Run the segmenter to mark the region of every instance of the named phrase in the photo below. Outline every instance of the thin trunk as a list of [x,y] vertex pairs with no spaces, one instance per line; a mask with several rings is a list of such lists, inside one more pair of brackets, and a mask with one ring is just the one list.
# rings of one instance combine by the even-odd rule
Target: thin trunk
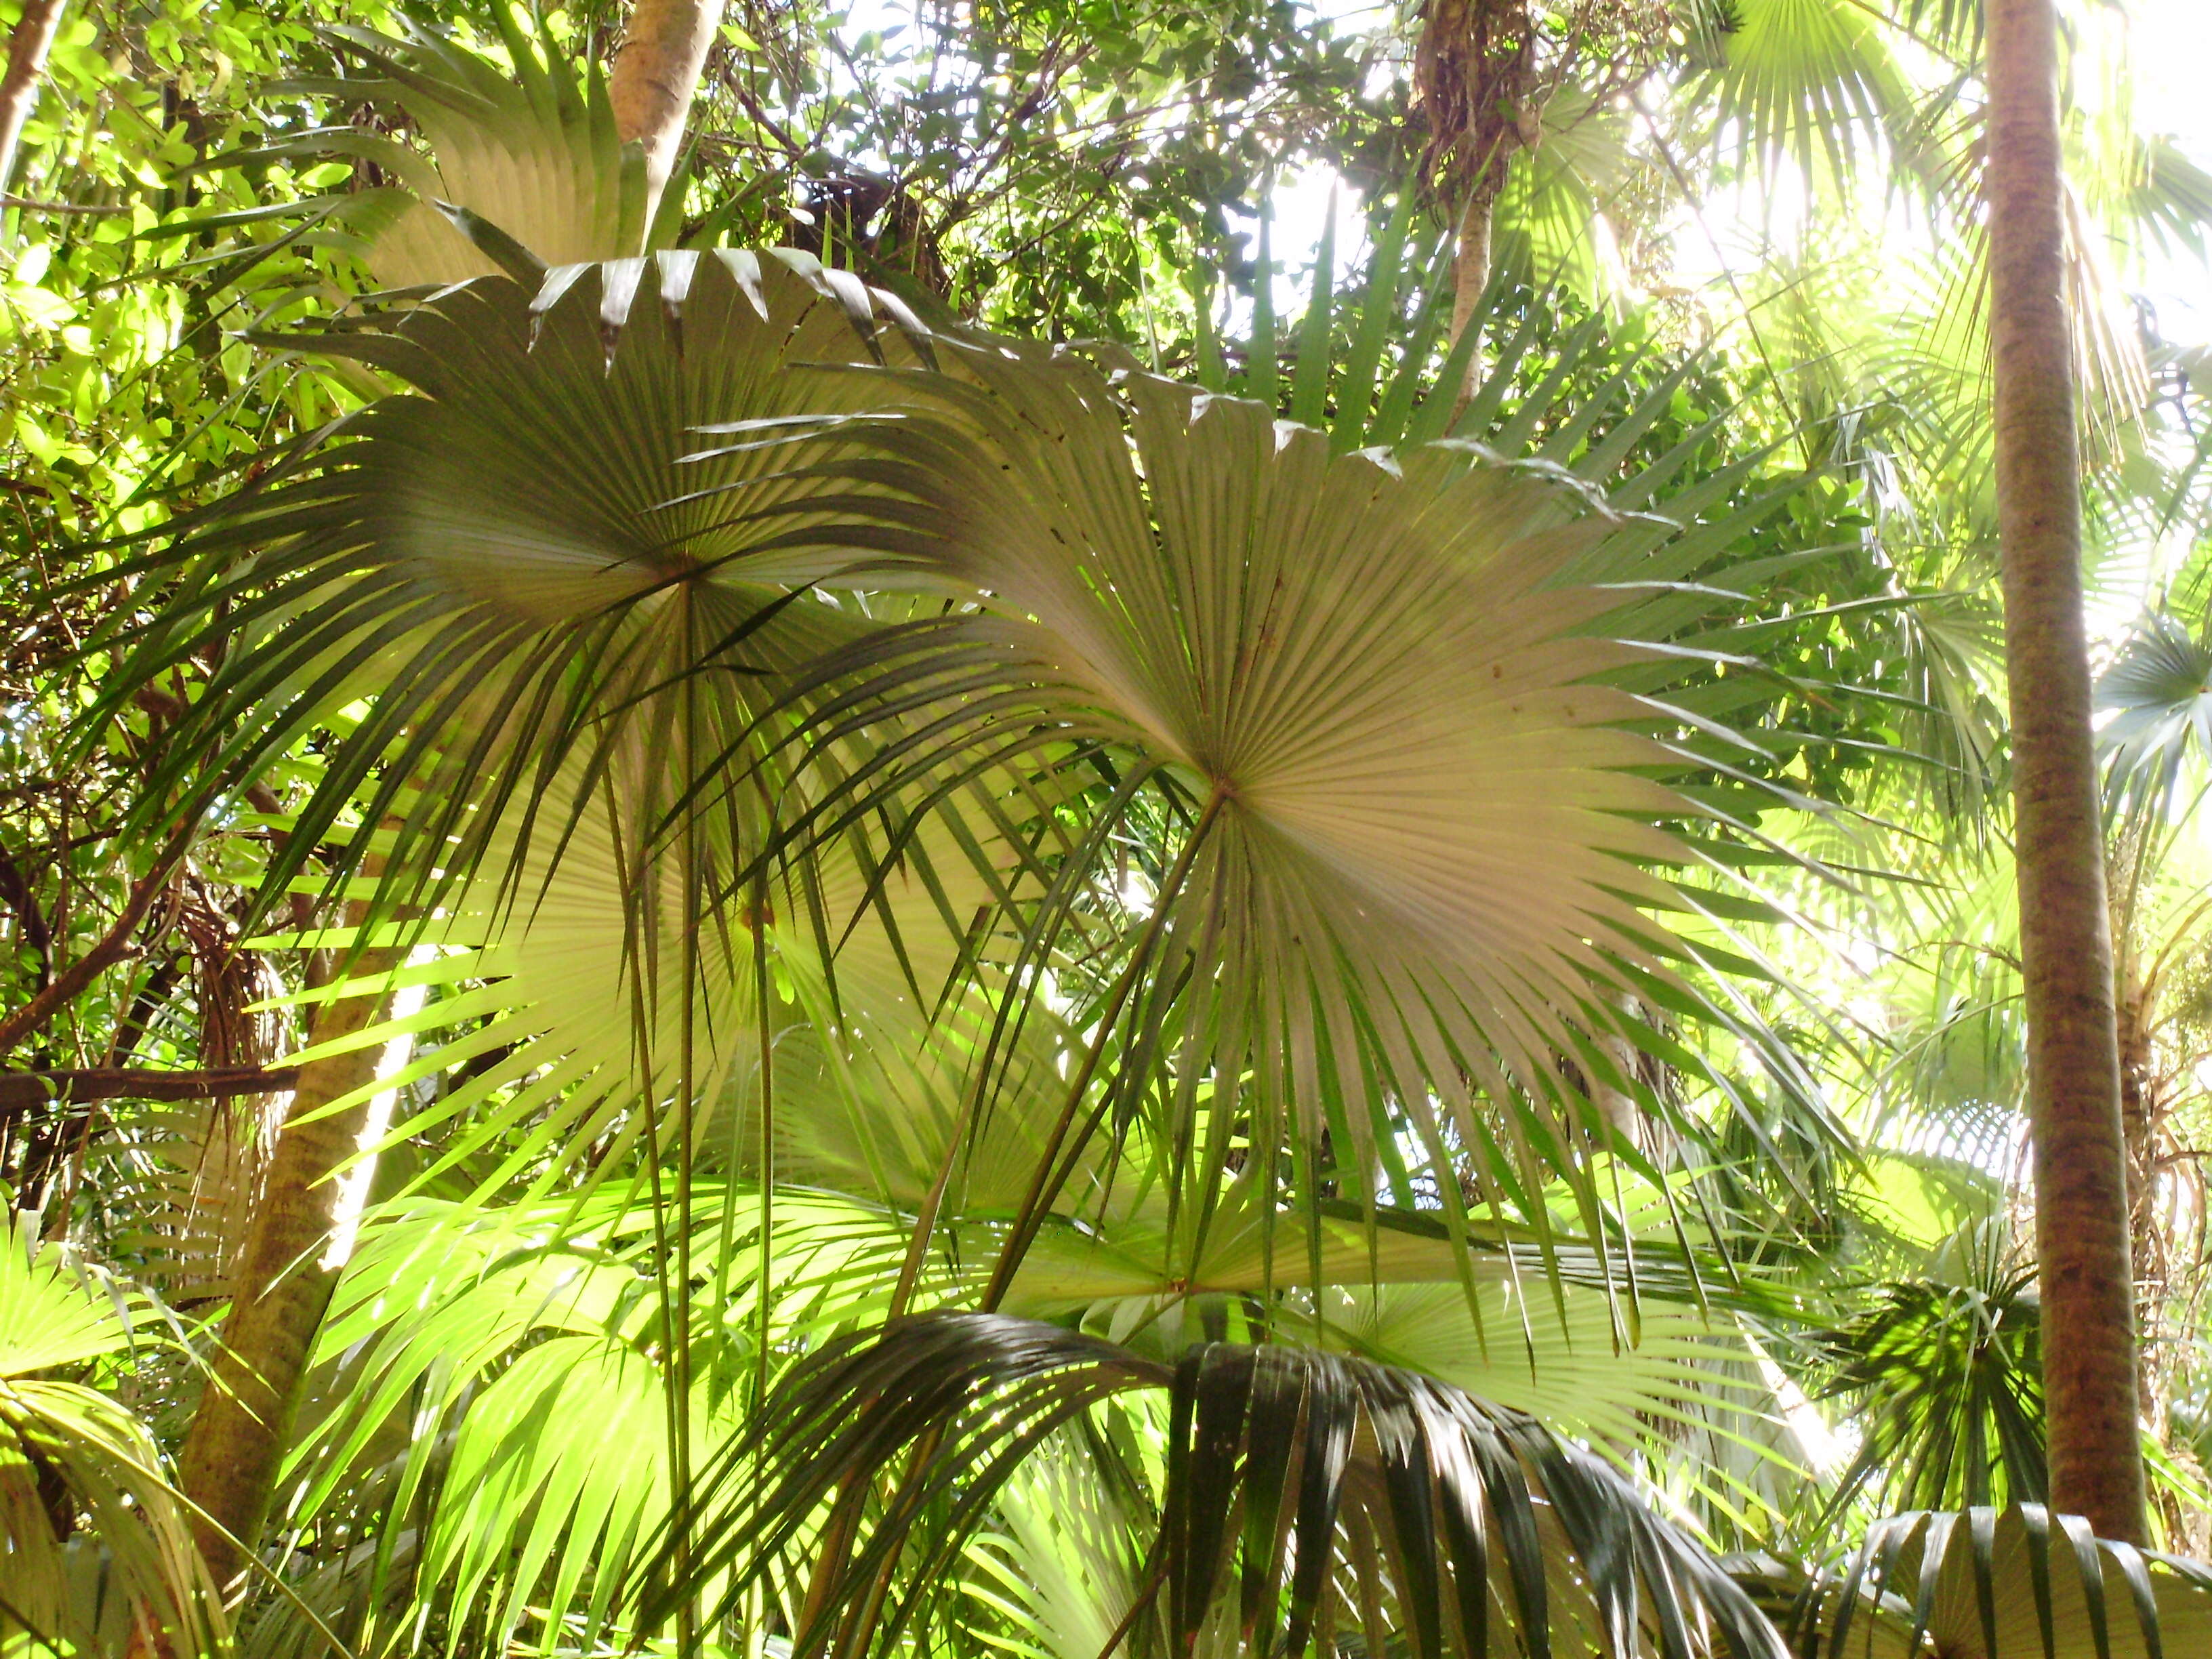
[[707,54],[720,25],[724,0],[635,0],[613,64],[607,90],[622,140],[641,143],[646,154],[649,193],[656,201],[672,170]]
[[2053,0],[1990,0],[1987,11],[1990,227],[1996,476],[2014,763],[2015,824],[2035,1173],[2051,1502],[2063,1511],[2084,1515],[2101,1536],[2144,1542],[2146,1495],[2137,1438],[2136,1346],[2113,985],[2080,576],[2080,514],[2071,340],[2063,295],[2063,204]]
[[[1455,345],[1469,325],[1479,327],[1478,310],[1492,276],[1492,239],[1498,188],[1487,175],[1472,186],[1461,218],[1454,268],[1454,305],[1450,338]],[[1480,339],[1468,358],[1466,386],[1468,391],[1480,380]]]
[[[323,1261],[341,1204],[341,1184],[331,1176],[356,1150],[370,1103],[365,1098],[337,1115],[313,1115],[374,1080],[382,1049],[373,1045],[302,1065],[237,1267],[232,1309],[211,1365],[214,1373],[187,1436],[181,1458],[182,1490],[222,1529],[195,1518],[197,1539],[218,1583],[231,1582],[244,1564],[239,1547],[254,1548],[268,1513],[313,1346],[338,1275]],[[317,1045],[357,1033],[377,1021],[386,998],[372,993],[323,1003],[310,1023],[308,1042]],[[363,979],[391,971],[404,957],[397,950],[365,950],[349,965],[349,976]]]
[[2157,1306],[2163,1287],[2157,1265],[2160,1253],[2156,1216],[2156,1135],[2158,1104],[2149,1028],[2150,992],[2131,982],[2124,962],[2117,966],[2116,982],[2124,988],[2118,995],[2117,1015],[2120,1088],[2120,1112],[2129,1184],[2130,1271],[2135,1288],[2138,1338],[2137,1405],[2142,1421],[2162,1439],[2164,1411],[2154,1358],[2157,1346]]
[[0,77],[0,194],[7,191],[21,131],[36,102],[45,66],[64,11],[63,0],[25,0],[24,9],[10,35],[9,58],[4,77]]

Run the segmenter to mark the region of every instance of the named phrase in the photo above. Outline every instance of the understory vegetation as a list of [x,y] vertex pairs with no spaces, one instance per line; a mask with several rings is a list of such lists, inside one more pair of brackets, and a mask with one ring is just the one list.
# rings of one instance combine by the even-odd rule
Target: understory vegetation
[[[2041,1],[1449,0],[1363,9],[1262,0],[644,0],[574,3],[0,0],[0,1656],[1376,1656],[2166,1659],[2212,1651],[2212,346],[2144,296],[2206,276],[2212,161],[2139,125],[2126,91],[2157,30],[2087,0],[2058,8],[2057,171],[2101,856],[2059,868],[2021,822],[2043,756],[2019,725],[2018,449],[1991,383],[2008,322],[1988,57]],[[2057,1132],[2027,1067],[2051,954],[2016,895],[2036,863],[2104,896],[2109,1119],[2124,1442],[2118,1508],[2087,1512],[2058,1248],[2033,1172]]]

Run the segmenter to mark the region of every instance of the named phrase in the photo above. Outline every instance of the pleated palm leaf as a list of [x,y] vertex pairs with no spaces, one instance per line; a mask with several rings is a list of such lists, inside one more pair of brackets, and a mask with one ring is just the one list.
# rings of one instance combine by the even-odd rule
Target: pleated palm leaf
[[[692,1170],[757,1171],[762,1070],[787,1108],[770,1114],[770,1136],[796,1146],[838,1132],[864,1095],[871,1103],[867,1145],[854,1152],[880,1170],[929,1113],[959,1097],[990,1006],[963,965],[973,918],[1022,876],[1002,811],[1030,810],[1026,795],[1006,806],[982,792],[941,801],[902,848],[853,831],[817,856],[728,892],[729,825],[719,817],[674,847],[640,860],[629,801],[665,797],[683,769],[641,777],[635,757],[581,800],[581,759],[509,809],[512,827],[486,839],[479,872],[428,924],[396,918],[368,930],[327,930],[263,944],[348,945],[362,936],[416,947],[397,981],[435,988],[425,1006],[298,1058],[410,1040],[415,1056],[354,1097],[429,1085],[430,1100],[399,1115],[368,1154],[407,1144],[429,1154],[410,1175],[415,1188],[439,1191],[458,1179],[488,1200],[510,1204],[564,1189],[586,1170],[626,1178],[664,1164],[681,1183]],[[296,1002],[346,995],[354,983],[344,979],[286,1000]],[[911,1182],[847,1182],[892,1200]],[[785,1149],[774,1167],[805,1179],[806,1164]],[[1048,1064],[1030,1042],[1026,1065]],[[687,845],[700,873],[687,879]]]
[[1681,718],[1604,681],[1650,654],[1607,637],[1624,593],[1576,583],[1577,564],[1620,527],[1576,491],[1443,445],[1382,458],[1333,454],[1322,435],[1277,426],[1261,407],[1201,397],[1145,375],[1000,342],[944,343],[960,374],[897,374],[918,401],[894,420],[838,422],[834,431],[881,453],[863,474],[914,502],[883,531],[913,564],[969,592],[984,614],[883,639],[872,692],[884,699],[922,696],[985,664],[1030,697],[1030,719],[1129,757],[1116,766],[1160,791],[1186,826],[1156,901],[1098,1005],[1101,1034],[1133,1019],[1121,1053],[1165,1071],[1155,1085],[1124,1061],[1099,1103],[1083,1097],[1096,1066],[1079,1069],[1063,1117],[1079,1145],[1085,1123],[1153,1109],[1135,1091],[1157,1089],[1172,1169],[1221,1169],[1233,1127],[1249,1117],[1253,1147],[1310,1158],[1324,1136],[1371,1169],[1405,1128],[1437,1168],[1457,1167],[1480,1201],[1528,1206],[1529,1188],[1577,1167],[1576,1138],[1605,1133],[1558,1056],[1609,1088],[1641,1087],[1594,1038],[1615,1036],[1697,1068],[1689,1050],[1619,1012],[1626,999],[1714,1018],[1673,965],[1698,953],[1650,917],[1684,902],[1653,870],[1693,857],[1658,821],[1705,814],[1650,775],[1682,765],[1647,729]]
[[[286,1527],[366,1547],[353,1563],[349,1607],[380,1601],[371,1588],[385,1583],[437,1610],[453,1638],[556,1645],[580,1633],[587,1644],[628,1618],[615,1595],[638,1545],[678,1500],[685,1460],[672,1454],[669,1352],[681,1346],[690,1391],[681,1420],[695,1462],[741,1431],[763,1385],[787,1363],[784,1354],[880,1319],[906,1239],[896,1218],[841,1195],[783,1191],[766,1212],[750,1187],[696,1194],[681,1221],[691,1235],[675,1253],[648,1198],[604,1190],[581,1200],[512,1208],[418,1200],[371,1221],[318,1339],[325,1407],[294,1454]],[[356,1646],[421,1639],[404,1628],[349,1632]],[[696,1280],[672,1282],[672,1253],[696,1262]],[[392,1548],[403,1529],[410,1545],[403,1559]]]
[[[663,1331],[684,1328],[693,1464],[743,1430],[743,1411],[763,1382],[828,1338],[876,1325],[888,1310],[938,1146],[921,1142],[896,1207],[864,1197],[906,1135],[909,1094],[872,1095],[792,1051],[821,1028],[793,1023],[778,1036],[776,1191],[765,1196],[745,1177],[752,1123],[731,1137],[702,1136],[702,1154],[673,1213],[658,1209],[648,1176],[521,1208],[407,1200],[369,1221],[319,1340],[331,1407],[303,1450],[288,1523],[318,1534],[413,1517],[416,1544],[401,1561],[368,1549],[356,1567],[360,1594],[382,1572],[419,1582],[457,1627],[508,1632],[538,1616],[597,1629],[631,1611],[611,1595],[641,1522],[665,1512],[677,1482],[665,1441]],[[1601,1252],[1555,1237],[1548,1259],[1530,1231],[1485,1224],[1458,1242],[1432,1214],[1325,1217],[1309,1250],[1303,1217],[1264,1218],[1248,1180],[1225,1195],[1195,1261],[1170,1223],[1146,1147],[1121,1148],[1133,1175],[1084,1221],[1050,1216],[1006,1290],[1004,1305],[1107,1331],[1150,1363],[1170,1363],[1194,1334],[1224,1321],[1293,1344],[1385,1358],[1462,1383],[1585,1437],[1621,1462],[1651,1454],[1650,1425],[1732,1418],[1737,1436],[1755,1427],[1762,1402],[1752,1394],[1714,1399],[1718,1372],[1747,1356],[1731,1311],[1701,1307],[1696,1277],[1662,1237],[1642,1243],[1641,1314],[1632,1341],[1619,1337],[1613,1267]],[[959,1308],[982,1292],[1060,1095],[1058,1071],[1043,1066],[1040,1086],[1001,1096],[992,1132],[957,1165],[914,1304]],[[850,1121],[855,1144],[823,1157],[817,1125]],[[1553,1296],[1537,1292],[1547,1268],[1569,1279]],[[580,1414],[600,1426],[587,1442],[568,1431]]]
[[[129,658],[123,678],[139,684],[218,630],[237,644],[179,739],[154,799],[198,798],[190,776],[252,775],[355,700],[367,699],[270,874],[271,894],[295,877],[316,844],[351,823],[386,823],[401,801],[415,802],[386,848],[396,886],[435,863],[446,882],[473,873],[492,840],[516,837],[507,803],[580,760],[580,801],[614,778],[641,854],[695,781],[656,763],[681,750],[699,770],[737,745],[772,750],[781,734],[760,724],[785,693],[773,677],[852,635],[856,624],[826,605],[793,605],[793,592],[830,574],[878,562],[820,520],[811,528],[793,503],[851,486],[786,474],[777,456],[733,454],[706,466],[679,466],[692,428],[717,419],[818,414],[838,406],[838,383],[787,370],[789,365],[866,355],[878,338],[873,297],[804,256],[671,255],[592,271],[540,302],[495,278],[461,288],[375,329],[319,337],[320,346],[369,360],[416,387],[372,404],[312,457],[239,497],[179,545],[141,562],[177,578],[171,602]],[[751,504],[724,492],[671,507],[677,497],[742,478],[756,482]],[[607,329],[624,329],[629,349],[608,356]],[[726,814],[750,807],[726,790],[712,802]]]
[[1820,1338],[1835,1372],[1825,1392],[1853,1402],[1861,1448],[1839,1481],[1832,1506],[1840,1511],[1862,1490],[1879,1491],[1885,1508],[1934,1509],[2040,1500],[2046,1497],[2039,1312],[2031,1269],[2010,1259],[2004,1228],[1985,1222],[1938,1254],[1929,1277],[1871,1287],[1877,1299],[1858,1319]]
[[2212,652],[2171,613],[2157,612],[2145,617],[2100,676],[2095,689],[2096,705],[2110,715],[2097,734],[2106,763],[2108,811],[2125,818],[2139,834],[2152,816],[2167,816],[2174,810],[2185,763],[2212,757]]
[[1808,185],[1849,183],[1866,151],[1905,136],[1915,112],[1912,86],[1898,58],[1898,36],[1885,25],[1901,7],[1854,6],[1846,0],[1742,0],[1722,37],[1720,60],[1696,84],[1692,107],[1743,155],[1771,175],[1786,159]]
[[[553,266],[635,256],[669,246],[681,204],[682,179],[655,198],[640,146],[621,141],[599,64],[577,57],[543,18],[533,33],[507,6],[490,8],[498,56],[470,49],[442,33],[402,17],[397,38],[356,27],[333,27],[322,38],[343,64],[358,63],[362,70],[336,78],[295,79],[283,88],[334,105],[335,123],[205,159],[193,171],[339,159],[371,164],[389,182],[222,219],[222,228],[269,219],[303,219],[323,241],[358,254],[385,289],[416,289],[498,273],[505,258]],[[362,104],[405,118],[428,152],[343,118]]]
[[[814,825],[849,785],[872,799],[1073,744],[1108,744],[1136,767],[1126,778],[1201,824],[1155,919],[1133,929],[1103,1032],[1119,1042],[1125,1009],[1159,1030],[1158,964],[1193,963],[1200,1050],[1132,1044],[1119,1109],[1170,1064],[1182,1122],[1215,1055],[1251,1055],[1262,1139],[1281,1146],[1291,1099],[1308,1151],[1333,1119],[1339,1155],[1375,1165],[1399,1102],[1431,1159],[1449,1163],[1430,1092],[1445,1098],[1489,1202],[1578,1167],[1568,1131],[1599,1132],[1555,1055],[1607,1088],[1637,1087],[1594,1033],[1614,1033],[1626,998],[1692,1017],[1707,1012],[1661,960],[1683,952],[1646,914],[1682,901],[1647,867],[1691,856],[1651,821],[1698,811],[1644,775],[1674,758],[1622,726],[1672,717],[1595,679],[1640,659],[1601,631],[1622,593],[1563,581],[1570,560],[1604,544],[1609,578],[1634,570],[1612,524],[1569,489],[1432,448],[1395,468],[1275,432],[1262,412],[982,342],[957,348],[993,390],[948,402],[952,380],[925,371],[820,374],[803,365],[866,354],[866,299],[787,260],[665,256],[582,274],[530,310],[494,278],[338,345],[409,374],[428,393],[375,404],[320,464],[246,500],[191,543],[179,593],[115,682],[136,684],[222,627],[246,634],[167,758],[168,782],[254,770],[345,703],[373,691],[272,870],[272,890],[347,817],[379,822],[408,799],[389,864],[453,883],[500,855],[513,877],[514,807],[580,757],[595,790],[614,786],[642,840],[621,851],[633,869],[705,799],[726,814],[703,892],[726,901],[769,838],[763,814]],[[965,597],[941,620],[890,624],[859,597],[890,578]],[[927,398],[935,412],[872,423],[836,415]],[[1625,1039],[1685,1059],[1674,1040],[1632,1019]],[[1224,1157],[1235,1096],[1212,1114],[1209,1163]],[[1053,924],[1026,935],[1032,968],[1066,940]],[[702,456],[690,427],[743,428]],[[1123,448],[1125,410],[1143,455],[1143,477]]]

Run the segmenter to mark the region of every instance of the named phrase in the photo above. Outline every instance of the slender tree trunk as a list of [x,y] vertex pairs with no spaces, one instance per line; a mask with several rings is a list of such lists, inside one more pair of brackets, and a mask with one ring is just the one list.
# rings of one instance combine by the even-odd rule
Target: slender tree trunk
[[2145,1540],[2145,1491],[2137,1437],[2136,1346],[2109,923],[2090,719],[2090,691],[2080,581],[2080,513],[2070,328],[2064,298],[2056,31],[2052,0],[1990,0],[1987,9],[1989,185],[1996,477],[2015,777],[2015,824],[2035,1172],[2051,1502],[2062,1510],[2086,1516],[2100,1535],[2141,1543]]
[[646,152],[649,192],[656,199],[672,173],[704,62],[720,21],[724,0],[635,0],[622,43],[616,54],[609,82],[609,94],[618,131],[623,141],[641,143]]
[[[1461,218],[1454,268],[1454,304],[1450,338],[1455,345],[1471,323],[1478,326],[1477,310],[1490,283],[1492,262],[1492,239],[1498,180],[1487,174],[1473,184]],[[1468,384],[1470,388],[1478,377],[1473,356],[1468,364]],[[1492,172],[1503,172],[1502,161]]]
[[[381,1049],[374,1045],[301,1065],[235,1273],[233,1305],[202,1401],[180,1457],[182,1489],[222,1530],[195,1519],[197,1539],[218,1583],[228,1583],[245,1564],[239,1547],[254,1548],[268,1513],[314,1340],[338,1276],[322,1261],[339,1207],[342,1185],[331,1176],[356,1150],[370,1103],[365,1098],[339,1114],[302,1121],[374,1080]],[[374,993],[319,1004],[307,1040],[319,1045],[362,1031],[377,1020],[386,998]],[[350,978],[387,974],[403,957],[399,951],[362,951],[349,967]]]
[[24,9],[10,35],[9,58],[4,77],[0,77],[0,194],[7,191],[22,128],[34,106],[47,58],[64,11],[63,0],[25,0]]

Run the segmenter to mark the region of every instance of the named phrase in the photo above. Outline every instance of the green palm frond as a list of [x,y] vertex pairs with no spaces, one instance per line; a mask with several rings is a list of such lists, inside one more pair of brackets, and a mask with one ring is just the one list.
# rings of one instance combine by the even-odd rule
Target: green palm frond
[[1910,85],[1873,10],[1838,0],[1740,0],[1737,27],[1727,33],[1725,63],[1710,74],[1715,126],[1771,171],[1784,157],[1796,163],[1806,179],[1849,180],[1858,167],[1856,139],[1880,143],[1904,124],[1911,110]]
[[1368,1287],[1341,1284],[1328,1292],[1316,1316],[1279,1321],[1287,1335],[1421,1374],[1541,1419],[1555,1433],[1625,1455],[1664,1423],[1685,1423],[1699,1406],[1712,1408],[1717,1417],[1748,1414],[1759,1408],[1758,1390],[1723,1382],[1714,1364],[1747,1357],[1741,1339],[1721,1316],[1708,1318],[1692,1310],[1645,1304],[1632,1346],[1616,1346],[1611,1313],[1602,1296],[1570,1290],[1560,1310],[1532,1310],[1523,1328],[1507,1286],[1485,1287],[1483,1316],[1470,1317],[1463,1288],[1446,1281]]
[[192,1540],[186,1504],[170,1483],[150,1433],[130,1412],[105,1393],[47,1373],[76,1370],[128,1347],[133,1339],[119,1300],[109,1299],[69,1272],[53,1250],[33,1257],[30,1237],[14,1225],[0,1231],[0,1643],[54,1654],[113,1651],[161,1637],[182,1654],[220,1651],[229,1639],[222,1601]]
[[1012,1476],[999,1493],[993,1528],[973,1537],[964,1547],[962,1592],[974,1607],[974,1616],[962,1621],[994,1649],[1029,1659],[1098,1659],[1138,1601],[1145,1570],[1136,1514],[1120,1482],[1100,1479],[1099,1459],[1084,1456],[1079,1448],[1049,1443]]
[[2148,1659],[2201,1651],[2212,1638],[2212,1573],[2203,1564],[2095,1537],[2085,1521],[2029,1504],[2009,1508],[1907,1512],[1876,1523],[1844,1570],[1812,1572],[1771,1559],[1736,1561],[1740,1579],[1755,1592],[1800,1654],[1863,1655],[1874,1659],[1906,1659],[1929,1652],[1983,1659]]
[[[616,1594],[640,1541],[670,1510],[679,1478],[669,1442],[667,1352],[685,1346],[693,1392],[687,1417],[697,1460],[741,1430],[761,1376],[826,1335],[880,1321],[905,1241],[898,1219],[839,1195],[783,1190],[775,1197],[768,1255],[763,1259],[758,1193],[734,1187],[693,1194],[689,1218],[698,1279],[671,1287],[660,1239],[645,1197],[603,1191],[580,1201],[509,1209],[416,1200],[371,1220],[319,1336],[319,1363],[332,1366],[329,1407],[293,1456],[289,1527],[349,1537],[413,1522],[414,1541],[404,1562],[372,1548],[354,1564],[356,1594],[381,1573],[395,1573],[453,1629],[503,1641],[535,1625],[547,1646],[580,1628],[586,1643],[629,1611]],[[765,1258],[774,1274],[765,1308],[757,1264]]]
[[1936,1260],[1950,1274],[1875,1286],[1875,1301],[1850,1324],[1816,1339],[1833,1371],[1825,1393],[1850,1401],[1861,1438],[1859,1451],[1842,1476],[1832,1504],[1840,1510],[1861,1491],[1878,1488],[1886,1506],[1932,1509],[2043,1501],[2045,1486],[2039,1308],[2033,1269],[2010,1260],[2002,1228],[1987,1223],[1969,1231]]
[[1592,301],[1618,295],[1626,283],[1610,219],[1638,161],[1630,146],[1631,117],[1627,111],[1598,105],[1586,90],[1569,85],[1543,102],[1538,115],[1539,143],[1513,154],[1495,211],[1493,266],[1500,274],[1540,289],[1561,284]]
[[2108,810],[2136,815],[2146,811],[2165,811],[2172,805],[2184,767],[2193,753],[2200,763],[2212,756],[2212,653],[2176,617],[2160,611],[2146,617],[2097,680],[2094,705],[2110,716],[2099,729],[2098,742],[2105,755]]
[[[365,72],[288,83],[287,89],[330,101],[340,110],[367,104],[409,121],[428,151],[350,124],[333,125],[206,159],[195,170],[339,157],[370,164],[394,182],[307,204],[346,230],[339,244],[360,252],[375,279],[392,290],[440,286],[507,270],[517,261],[544,268],[633,257],[669,246],[672,226],[651,190],[641,149],[621,141],[599,64],[578,56],[542,21],[533,34],[503,5],[489,10],[499,33],[499,59],[404,17],[398,39],[351,26],[331,28],[324,38],[342,60],[358,60]],[[681,180],[676,181],[671,205],[680,206]]]
[[[1301,1653],[1358,1626],[1372,1653],[1401,1642],[1415,1655],[1485,1654],[1495,1639],[1516,1640],[1528,1651],[1717,1652],[1783,1659],[1771,1630],[1707,1555],[1644,1506],[1624,1480],[1595,1458],[1553,1438],[1533,1419],[1424,1377],[1356,1358],[1291,1349],[1207,1345],[1171,1367],[1060,1329],[994,1316],[928,1316],[828,1348],[792,1376],[755,1432],[721,1462],[708,1528],[690,1557],[692,1578],[732,1571],[733,1587],[760,1580],[802,1587],[805,1546],[823,1505],[834,1504],[859,1543],[848,1566],[830,1562],[793,1639],[794,1652],[814,1653],[852,1603],[868,1596],[884,1616],[846,1622],[846,1638],[885,1650],[909,1625],[921,1638],[930,1598],[996,1493],[1048,1434],[1130,1391],[1165,1390],[1171,1410],[1158,1526],[1130,1620],[1155,1617],[1170,1650],[1188,1652],[1202,1631],[1218,1627],[1225,1651]],[[662,1601],[693,1592],[688,1582],[664,1584]]]

